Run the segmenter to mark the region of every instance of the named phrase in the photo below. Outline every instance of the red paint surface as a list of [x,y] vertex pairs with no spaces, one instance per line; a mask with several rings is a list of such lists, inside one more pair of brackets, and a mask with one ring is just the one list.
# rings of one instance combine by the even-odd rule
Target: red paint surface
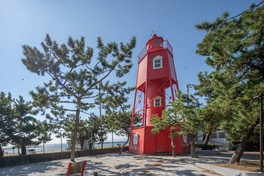
[[[164,41],[162,37],[158,37],[154,34],[152,38],[147,42],[146,46],[139,55],[138,71],[137,78],[135,95],[133,111],[132,116],[131,133],[130,135],[129,152],[139,154],[153,154],[162,152],[163,153],[172,153],[171,140],[169,137],[169,127],[161,131],[157,134],[152,134],[151,131],[153,127],[151,123],[151,119],[154,115],[161,116],[162,112],[168,105],[170,101],[174,100],[175,89],[178,90],[178,84],[177,79],[176,72],[173,60],[172,49],[168,41]],[[181,154],[189,152],[189,142],[185,143],[183,141],[182,136],[176,136],[174,140],[175,146],[175,154]],[[162,62],[163,67],[159,69],[153,69],[153,59],[157,56],[162,56]],[[142,122],[141,127],[133,127],[133,123],[135,115],[140,113],[137,112],[142,112]],[[162,101],[161,102],[161,106],[154,106],[154,100],[156,97],[160,97]],[[138,92],[144,92],[144,98],[140,99],[140,95],[137,95]],[[138,136],[138,141],[133,141],[135,140],[134,135]],[[170,95],[165,91],[168,90]]]

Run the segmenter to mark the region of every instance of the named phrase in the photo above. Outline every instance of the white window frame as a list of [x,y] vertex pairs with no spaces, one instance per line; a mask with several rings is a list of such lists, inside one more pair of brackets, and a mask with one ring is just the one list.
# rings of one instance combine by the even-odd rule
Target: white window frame
[[[155,98],[153,102],[153,106],[156,107],[163,105],[162,104],[162,98],[159,96],[155,97]],[[159,104],[156,104],[156,100],[159,100]]]
[[[162,56],[158,56],[160,55],[156,56],[153,60],[153,69],[159,69],[163,68],[163,61]],[[155,61],[160,61],[160,66],[157,67],[155,64]]]

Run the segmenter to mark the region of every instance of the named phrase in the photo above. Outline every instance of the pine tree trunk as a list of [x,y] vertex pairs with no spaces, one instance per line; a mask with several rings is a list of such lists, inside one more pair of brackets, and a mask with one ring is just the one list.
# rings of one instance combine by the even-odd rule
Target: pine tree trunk
[[0,147],[0,157],[3,157],[4,156],[4,152],[1,146]]
[[127,141],[121,146],[120,150],[119,155],[122,154],[123,150],[125,146],[129,141],[130,135],[128,135]]
[[43,141],[43,153],[45,153],[45,146]]
[[208,144],[209,141],[212,133],[212,131],[208,131],[210,132],[207,132],[204,140],[204,144]]
[[198,157],[196,153],[196,149],[195,144],[196,139],[195,135],[192,135],[191,133],[190,137],[191,145],[191,157],[194,158],[198,158]]
[[77,107],[76,111],[75,124],[74,128],[73,135],[71,143],[71,150],[70,161],[74,162],[75,160],[75,147],[77,139],[78,127],[79,127],[80,115],[80,104],[81,106],[80,100],[77,100]]
[[90,135],[92,136],[90,136],[89,145],[89,149],[92,150],[93,150],[93,144],[94,146],[93,137],[93,133],[92,131]]
[[171,142],[172,152],[172,156],[175,157],[175,149],[174,138],[171,138]]
[[81,137],[79,140],[80,145],[81,149],[82,151],[84,147],[84,139],[85,141],[84,137]]
[[17,148],[19,156],[21,155],[20,151],[20,147],[18,145]]
[[103,141],[101,141],[101,149],[103,149]]
[[91,142],[89,142],[89,150],[92,150],[93,143]]
[[22,152],[22,155],[26,155],[27,154],[26,149],[26,147],[23,143],[21,148]]
[[255,124],[251,125],[246,135],[244,136],[243,137],[239,146],[236,150],[235,152],[230,159],[229,163],[232,164],[239,164],[241,158],[243,154],[243,152],[244,152],[248,142],[248,140],[252,135],[254,131],[255,128],[259,122],[259,119],[258,119]]

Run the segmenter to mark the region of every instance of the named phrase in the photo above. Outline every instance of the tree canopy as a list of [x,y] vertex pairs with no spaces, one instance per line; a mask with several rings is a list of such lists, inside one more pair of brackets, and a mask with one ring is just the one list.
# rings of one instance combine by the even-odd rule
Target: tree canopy
[[199,55],[206,56],[206,63],[214,69],[211,73],[205,74],[207,79],[207,84],[201,83],[196,87],[202,95],[206,95],[209,91],[210,95],[210,100],[209,104],[217,105],[220,116],[224,117],[221,121],[221,127],[228,132],[230,141],[240,141],[241,145],[230,160],[231,163],[239,163],[240,159],[247,144],[252,139],[254,133],[256,132],[255,128],[258,123],[257,102],[252,98],[264,90],[264,25],[263,27],[264,19],[263,1],[257,5],[253,4],[249,9],[234,17],[230,17],[229,13],[225,13],[214,21],[210,22],[207,21],[201,24],[197,25],[197,29],[202,30],[207,32],[202,42],[198,44],[197,52]]
[[33,109],[31,102],[27,102],[21,96],[17,99],[12,98],[11,93],[6,94],[2,92],[0,94],[0,115],[1,119],[0,124],[1,146],[9,143],[13,144],[22,149],[22,155],[26,155],[26,146],[37,145],[44,141],[44,136],[46,142],[50,140],[50,134],[48,128],[43,129],[42,127],[46,124],[46,122],[42,122],[36,119],[34,115],[38,112]]
[[172,153],[174,156],[174,140],[175,136],[180,135],[189,135],[191,139],[191,156],[193,157],[197,157],[196,153],[195,152],[195,148],[196,134],[197,134],[199,130],[203,130],[203,122],[200,109],[201,104],[199,103],[198,99],[193,96],[194,95],[184,94],[180,91],[176,94],[175,100],[171,103],[171,107],[167,109],[163,110],[161,118],[155,115],[151,120],[152,125],[153,124],[154,128],[152,129],[152,133],[156,134],[157,133],[161,130],[167,128],[169,128],[170,133],[169,136],[171,139],[172,149],[173,153]]
[[[42,76],[46,75],[50,76],[50,81],[46,83],[41,87],[37,87],[36,91],[32,91],[31,94],[34,100],[34,105],[39,107],[44,113],[47,109],[56,117],[61,119],[65,118],[65,113],[74,114],[74,128],[72,137],[71,160],[74,161],[75,144],[77,137],[78,130],[81,113],[87,113],[87,111],[95,106],[95,99],[99,96],[98,85],[108,78],[111,73],[115,73],[115,77],[119,78],[128,73],[132,65],[131,56],[132,58],[132,50],[135,46],[135,37],[131,38],[130,42],[125,44],[123,43],[110,42],[105,45],[100,37],[97,41],[98,57],[94,60],[92,60],[94,50],[90,47],[86,47],[84,37],[82,37],[78,40],[75,40],[71,37],[69,37],[67,43],[59,45],[56,41],[52,41],[49,35],[46,35],[45,41],[41,43],[42,51],[41,51],[35,47],[31,47],[27,45],[23,45],[23,50],[24,58],[21,60],[27,69],[36,74]],[[118,83],[111,83],[112,86]]]

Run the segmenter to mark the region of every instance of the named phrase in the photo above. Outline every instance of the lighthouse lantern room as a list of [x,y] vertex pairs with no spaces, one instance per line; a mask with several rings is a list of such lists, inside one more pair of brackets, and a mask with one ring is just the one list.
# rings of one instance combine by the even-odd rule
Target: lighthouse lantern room
[[[152,134],[150,129],[154,129],[150,119],[155,115],[161,117],[162,111],[170,106],[170,102],[174,100],[176,94],[179,89],[173,57],[173,50],[168,41],[154,34],[143,49],[138,56],[138,68],[136,85],[132,115],[131,130],[129,148],[129,153],[143,154],[172,153],[171,141],[169,137],[169,128],[162,130],[157,134]],[[175,154],[182,154],[189,151],[189,144],[186,136],[176,136],[174,140],[175,148]],[[140,119],[140,123],[136,123],[135,118]]]

